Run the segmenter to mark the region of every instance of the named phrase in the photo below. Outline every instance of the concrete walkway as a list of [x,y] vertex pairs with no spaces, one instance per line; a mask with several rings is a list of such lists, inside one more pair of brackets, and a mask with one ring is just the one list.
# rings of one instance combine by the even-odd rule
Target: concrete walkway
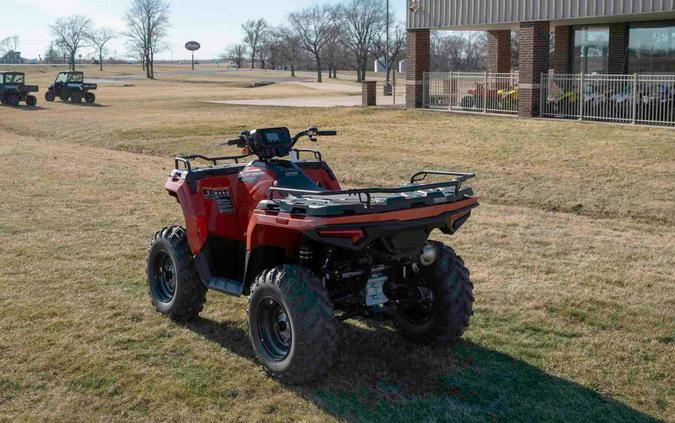
[[[361,96],[353,95],[355,96],[318,96],[290,98],[268,99],[253,99],[231,100],[209,101],[209,103],[233,105],[262,106],[283,107],[298,107],[319,108],[342,107],[360,107],[362,103]],[[377,97],[377,106],[394,107],[392,97]],[[405,99],[402,97],[397,97],[397,106],[403,106]]]

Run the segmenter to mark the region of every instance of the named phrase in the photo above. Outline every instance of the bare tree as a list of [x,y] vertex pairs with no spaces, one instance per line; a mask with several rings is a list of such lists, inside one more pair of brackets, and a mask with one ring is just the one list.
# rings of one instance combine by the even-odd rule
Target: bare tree
[[[406,32],[403,24],[398,24],[389,38],[389,44],[387,47],[387,39],[384,33],[380,33],[377,40],[373,43],[373,53],[380,65],[386,68],[386,83],[389,84],[391,71],[394,67],[399,58],[403,56],[403,49],[405,48],[406,38]],[[389,54],[389,59],[385,60],[387,53]]]
[[257,53],[260,64],[261,69],[266,69],[267,62],[270,57],[272,53],[273,43],[274,42],[272,36],[267,29],[261,36],[258,46]]
[[248,20],[242,25],[242,29],[245,35],[244,40],[244,44],[247,45],[249,50],[251,63],[251,68],[255,68],[255,61],[258,54],[259,47],[261,40],[268,28],[267,23],[264,18],[261,18],[256,20]]
[[132,0],[131,4],[124,18],[128,29],[125,35],[132,40],[131,44],[137,48],[142,48],[142,60],[144,64],[147,78],[154,79],[154,55],[162,49],[163,45],[163,39],[167,36],[167,32],[170,25],[169,18],[170,4],[164,0]]
[[432,37],[431,56],[431,66],[432,70],[445,71],[479,71],[485,69],[485,50],[486,40],[485,36],[482,32],[468,33],[463,33],[449,32],[442,35],[437,33]]
[[10,52],[18,52],[19,48],[19,35],[13,35],[0,40],[0,55],[4,56],[6,54]]
[[222,56],[224,59],[232,62],[236,65],[238,69],[243,66],[244,56],[246,53],[246,49],[244,45],[240,44],[235,44],[228,49],[226,53]]
[[71,70],[75,71],[75,58],[80,48],[85,47],[88,41],[88,35],[91,31],[91,21],[88,17],[80,15],[71,15],[71,16],[59,19],[52,25],[50,25],[50,32],[55,39],[55,43],[68,54]]
[[103,57],[107,51],[107,45],[110,41],[116,37],[116,33],[112,29],[108,28],[100,28],[91,32],[88,36],[90,42],[92,46],[96,48],[97,54],[98,55],[100,71],[103,71]]
[[54,46],[53,42],[50,42],[49,46],[44,53],[43,58],[43,62],[48,64],[57,63],[60,59],[60,55],[58,51],[54,48]]
[[290,23],[300,39],[302,48],[308,52],[314,57],[317,69],[317,82],[322,82],[322,66],[321,55],[324,48],[331,40],[333,35],[336,30],[336,13],[334,8],[325,5],[321,6],[316,5],[297,12],[291,13],[289,16]]
[[350,2],[341,8],[341,25],[340,38],[343,43],[352,53],[356,62],[357,78],[357,82],[365,80],[369,55],[372,45],[384,28],[386,17],[384,4],[382,0],[350,0]]
[[295,72],[302,58],[303,54],[301,46],[301,40],[294,30],[286,26],[280,26],[270,30],[267,37],[269,53],[268,57],[270,62],[270,66],[275,69],[281,67],[290,71],[292,77],[296,77]]

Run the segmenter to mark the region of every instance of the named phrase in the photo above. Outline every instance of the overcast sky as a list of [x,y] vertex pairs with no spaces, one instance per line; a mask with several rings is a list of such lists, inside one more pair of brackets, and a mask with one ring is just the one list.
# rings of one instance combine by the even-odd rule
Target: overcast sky
[[[283,23],[289,12],[316,3],[320,4],[333,2],[326,0],[169,0],[171,7],[171,28],[168,41],[171,50],[164,52],[159,58],[189,59],[190,53],[183,48],[186,41],[195,40],[201,43],[202,49],[196,52],[196,57],[203,60],[215,58],[229,46],[241,40],[241,23],[250,18],[264,17],[272,25]],[[32,59],[44,53],[49,44],[50,37],[48,26],[60,17],[76,14],[82,14],[90,17],[96,26],[106,26],[121,32],[125,29],[122,18],[131,0],[0,0],[0,39],[13,35],[20,36],[20,45],[23,57]],[[390,0],[392,11],[403,20],[405,0]],[[119,58],[126,57],[122,37],[111,44],[111,55],[116,52]]]

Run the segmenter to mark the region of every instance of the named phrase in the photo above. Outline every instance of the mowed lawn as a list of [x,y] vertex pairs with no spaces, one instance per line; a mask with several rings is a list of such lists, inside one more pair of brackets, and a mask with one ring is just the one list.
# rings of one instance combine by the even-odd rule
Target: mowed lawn
[[[97,106],[43,102],[35,110],[0,108],[0,166],[6,178],[0,210],[0,420],[298,421],[674,421],[675,417],[675,130],[471,116],[396,110],[339,108],[330,110],[224,106],[205,102],[218,99],[334,95],[289,83],[247,89],[254,80],[286,75],[278,73],[170,75],[151,82],[131,78],[123,84],[101,84]],[[147,297],[143,272],[146,249],[153,232],[168,223],[181,222],[180,207],[162,189],[174,154],[196,152],[219,154],[237,151],[215,145],[243,129],[261,126],[288,126],[297,131],[311,124],[341,132],[317,145],[346,186],[401,184],[417,168],[448,168],[478,172],[474,186],[482,202],[467,225],[453,237],[434,235],[456,248],[471,269],[475,287],[475,314],[463,341],[451,348],[423,347],[404,341],[387,321],[352,320],[339,324],[339,359],[326,380],[307,387],[285,386],[268,377],[256,363],[246,335],[245,301],[210,292],[201,320],[180,326],[154,312]],[[111,78],[139,72],[128,66],[104,72],[86,70],[91,77]],[[44,87],[56,69],[31,67],[28,72]]]

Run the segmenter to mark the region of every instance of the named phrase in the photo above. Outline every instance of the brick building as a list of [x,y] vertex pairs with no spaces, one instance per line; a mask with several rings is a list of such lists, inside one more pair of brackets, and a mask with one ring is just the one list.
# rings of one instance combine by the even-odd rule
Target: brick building
[[517,31],[519,43],[519,92],[518,114],[524,117],[537,116],[539,112],[540,84],[541,74],[551,70],[560,74],[580,73],[593,74],[675,74],[675,0],[407,0],[407,50],[406,103],[409,108],[423,107],[423,74],[429,71],[430,30],[479,30],[487,32],[486,68],[488,72],[504,73],[511,71],[511,32]]

